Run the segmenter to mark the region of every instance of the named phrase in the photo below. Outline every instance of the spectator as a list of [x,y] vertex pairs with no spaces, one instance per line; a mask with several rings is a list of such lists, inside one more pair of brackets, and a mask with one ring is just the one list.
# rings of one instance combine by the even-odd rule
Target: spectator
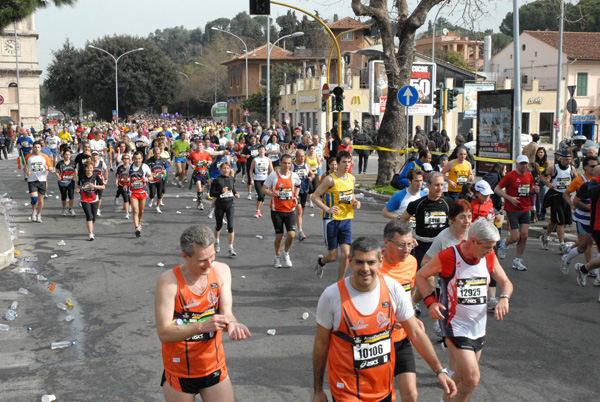
[[531,136],[532,140],[531,142],[524,146],[521,153],[526,156],[527,156],[530,161],[534,161],[536,156],[537,150],[539,146],[538,141],[539,143],[540,136],[537,134],[532,134]]

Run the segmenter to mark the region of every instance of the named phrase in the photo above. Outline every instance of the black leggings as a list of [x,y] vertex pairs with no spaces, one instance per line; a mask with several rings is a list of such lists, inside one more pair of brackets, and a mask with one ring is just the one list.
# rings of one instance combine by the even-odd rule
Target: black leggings
[[118,198],[121,195],[123,199],[124,203],[126,203],[130,202],[130,199],[128,190],[122,186],[119,185],[117,190],[116,197],[114,198]]
[[[7,156],[7,149],[6,145],[0,145],[0,161],[2,158],[2,154],[4,155],[4,159],[8,159]],[[1,132],[0,135],[2,135]]]
[[165,177],[162,181],[162,194],[163,196],[166,192],[166,189],[167,185],[166,187],[167,180],[166,175]]
[[102,198],[102,195],[104,190],[96,190],[97,195],[99,200],[103,199]]
[[61,199],[62,201],[66,201],[68,196],[69,201],[74,199],[74,191],[75,183],[76,182],[72,181],[66,186],[61,186],[59,183],[59,190],[61,195]]
[[309,194],[313,194],[317,188],[318,186],[318,178],[316,174],[315,175],[313,180],[309,182]]
[[221,231],[223,224],[223,218],[226,214],[227,222],[227,230],[229,234],[234,232],[233,224],[234,216],[234,207],[233,202],[229,207],[223,208],[216,205],[215,210],[216,228],[215,226],[216,231]]
[[86,221],[90,221],[95,222],[97,214],[98,208],[98,203],[99,205],[98,201],[90,203],[86,202],[82,202],[82,207],[86,217]]
[[247,173],[247,162],[245,161],[237,161],[237,169],[236,174],[239,174],[241,171],[242,175],[248,174]]
[[254,184],[257,195],[257,201],[262,202],[264,201],[265,197],[262,191],[262,187],[263,187],[265,181],[263,180],[254,180]]
[[156,182],[151,182],[149,186],[150,188],[150,196],[149,194],[150,199],[154,199],[155,195],[160,198],[161,198],[164,193],[163,191],[164,183],[161,179],[160,181]]

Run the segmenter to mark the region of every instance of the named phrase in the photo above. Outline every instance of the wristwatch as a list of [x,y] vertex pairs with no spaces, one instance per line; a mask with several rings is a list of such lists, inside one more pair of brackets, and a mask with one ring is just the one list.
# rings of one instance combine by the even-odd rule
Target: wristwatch
[[436,371],[436,375],[442,374],[443,373],[447,375],[449,375],[448,369],[444,367]]
[[499,297],[500,299],[505,298],[508,300],[510,300],[510,299],[509,295],[505,294],[501,294]]

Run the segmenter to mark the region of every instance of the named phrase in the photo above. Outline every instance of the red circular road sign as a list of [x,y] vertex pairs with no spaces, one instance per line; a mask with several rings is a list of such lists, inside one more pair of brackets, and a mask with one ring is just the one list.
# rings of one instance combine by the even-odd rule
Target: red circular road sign
[[4,103],[4,99],[3,96],[0,95],[0,105]]
[[286,124],[290,124],[291,120],[290,116],[288,114],[287,116],[286,114],[285,119]]
[[326,83],[324,83],[322,89],[322,96],[324,100],[327,100],[329,96],[330,93],[328,84]]

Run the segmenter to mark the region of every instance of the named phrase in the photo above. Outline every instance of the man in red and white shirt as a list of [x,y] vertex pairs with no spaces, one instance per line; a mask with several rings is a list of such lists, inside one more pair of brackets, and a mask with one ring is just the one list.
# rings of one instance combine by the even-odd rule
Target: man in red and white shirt
[[25,156],[25,161],[24,172],[27,178],[28,188],[30,194],[32,210],[31,221],[34,222],[42,222],[42,218],[41,216],[44,204],[44,196],[47,190],[46,186],[49,169],[52,165],[52,162],[49,157],[41,152],[42,146],[40,142],[36,141],[33,145],[33,152]]

